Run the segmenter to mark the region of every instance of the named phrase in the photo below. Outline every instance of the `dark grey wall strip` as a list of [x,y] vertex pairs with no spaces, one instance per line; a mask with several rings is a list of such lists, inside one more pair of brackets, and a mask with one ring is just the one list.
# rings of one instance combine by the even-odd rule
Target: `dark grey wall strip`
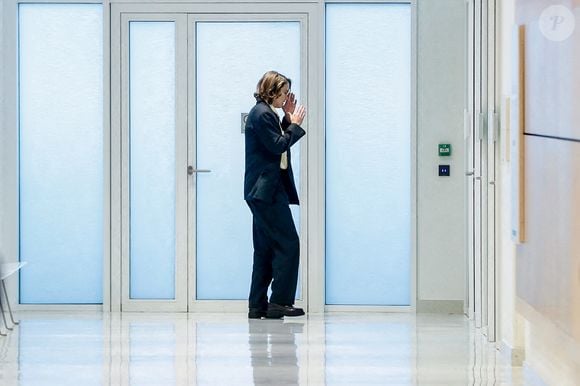
[[528,133],[524,133],[524,135],[529,136],[545,138],[561,140],[573,142],[579,142],[580,144],[580,139],[578,139],[563,137],[554,136],[538,134]]

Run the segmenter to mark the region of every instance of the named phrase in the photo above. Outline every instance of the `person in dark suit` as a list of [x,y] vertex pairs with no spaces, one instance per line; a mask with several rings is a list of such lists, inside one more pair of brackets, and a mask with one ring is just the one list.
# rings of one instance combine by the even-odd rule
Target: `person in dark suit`
[[[244,197],[252,213],[253,219],[253,268],[249,300],[249,318],[254,319],[304,315],[304,310],[293,306],[295,298],[298,276],[300,247],[298,234],[290,210],[289,204],[299,205],[299,201],[291,165],[290,147],[306,134],[300,126],[306,115],[305,108],[297,105],[294,94],[290,92],[291,80],[276,71],[266,72],[258,83],[255,95],[256,104],[248,114],[245,129],[245,162]],[[282,108],[285,114],[281,122],[275,110]],[[268,303],[267,292],[271,282],[272,292]]]

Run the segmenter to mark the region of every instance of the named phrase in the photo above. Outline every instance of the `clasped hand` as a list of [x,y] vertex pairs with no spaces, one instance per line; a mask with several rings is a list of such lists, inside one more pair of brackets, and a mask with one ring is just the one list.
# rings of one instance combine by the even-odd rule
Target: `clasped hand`
[[297,102],[294,93],[289,93],[285,103],[283,106],[283,110],[290,122],[294,124],[301,125],[304,119],[306,114],[306,110],[304,106],[300,105],[297,106]]

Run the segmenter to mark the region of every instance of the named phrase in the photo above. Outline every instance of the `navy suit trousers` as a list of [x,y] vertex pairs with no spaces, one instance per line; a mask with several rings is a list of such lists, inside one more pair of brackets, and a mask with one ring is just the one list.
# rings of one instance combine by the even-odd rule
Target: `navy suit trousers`
[[253,215],[253,243],[254,247],[252,279],[249,298],[249,307],[266,310],[268,301],[267,296],[268,287],[272,282],[272,293],[269,302],[284,305],[293,305],[296,293],[299,265],[299,256],[300,250],[299,239],[285,193],[279,193],[273,204],[258,200],[249,200],[247,203]]

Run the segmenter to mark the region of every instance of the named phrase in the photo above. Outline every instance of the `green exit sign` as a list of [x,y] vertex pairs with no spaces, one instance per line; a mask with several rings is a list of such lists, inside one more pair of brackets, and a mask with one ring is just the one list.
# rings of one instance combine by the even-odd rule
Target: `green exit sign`
[[451,144],[439,144],[439,156],[451,156]]

